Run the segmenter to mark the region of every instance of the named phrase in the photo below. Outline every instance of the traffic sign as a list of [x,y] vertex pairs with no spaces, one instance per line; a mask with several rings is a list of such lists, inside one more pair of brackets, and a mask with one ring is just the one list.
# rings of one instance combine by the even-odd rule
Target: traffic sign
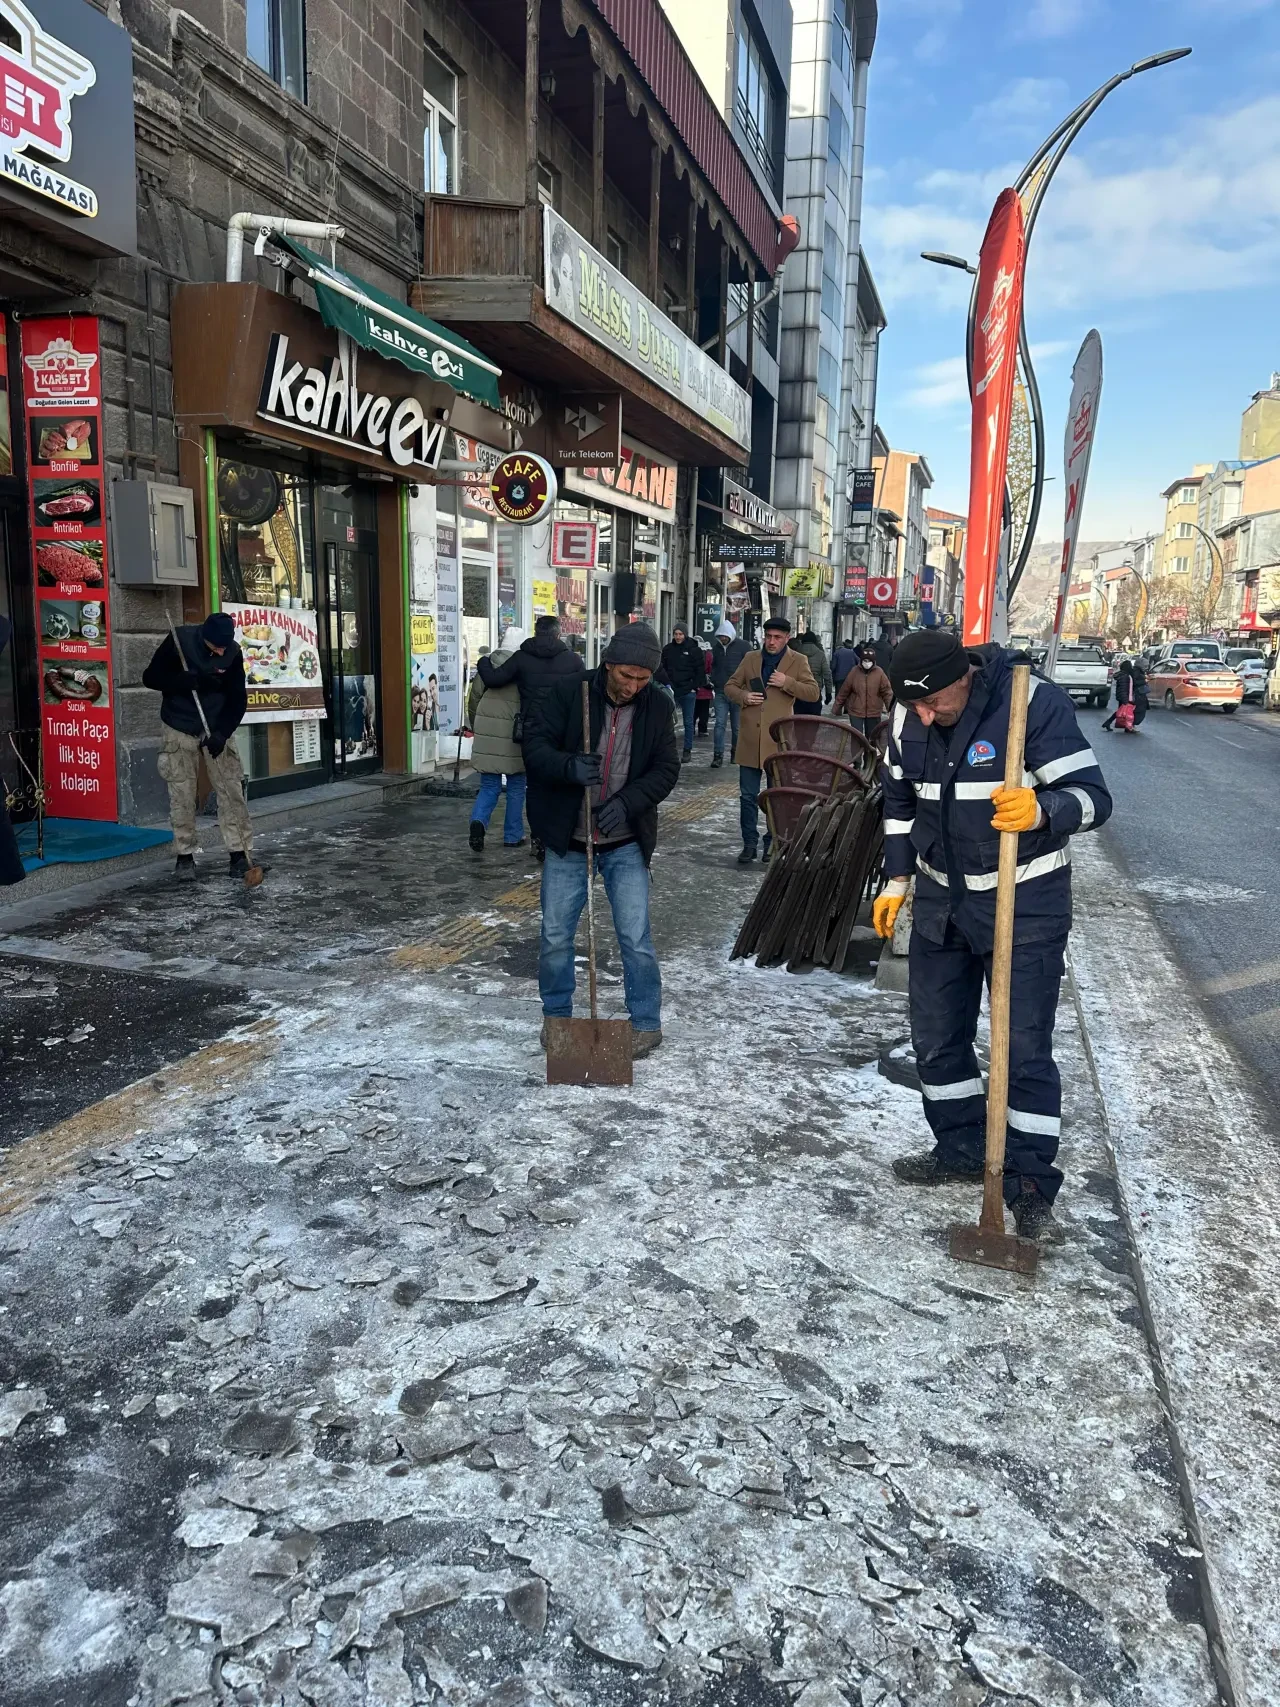
[[868,580],[866,598],[867,607],[871,609],[896,609],[898,597],[898,583],[896,578],[876,577]]

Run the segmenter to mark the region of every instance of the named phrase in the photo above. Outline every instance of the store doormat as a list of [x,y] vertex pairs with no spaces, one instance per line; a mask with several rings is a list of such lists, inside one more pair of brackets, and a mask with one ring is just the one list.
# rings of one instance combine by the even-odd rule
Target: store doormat
[[53,864],[94,862],[129,855],[170,842],[173,838],[170,830],[101,822],[60,818],[46,818],[44,826],[44,858],[36,858],[36,825],[32,823],[16,825],[15,829],[24,866],[29,872]]

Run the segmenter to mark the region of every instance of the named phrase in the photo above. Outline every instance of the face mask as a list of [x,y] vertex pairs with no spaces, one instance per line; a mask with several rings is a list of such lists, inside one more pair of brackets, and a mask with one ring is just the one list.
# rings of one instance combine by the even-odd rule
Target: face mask
[[861,666],[864,671],[870,671],[874,666],[874,660],[861,660]]

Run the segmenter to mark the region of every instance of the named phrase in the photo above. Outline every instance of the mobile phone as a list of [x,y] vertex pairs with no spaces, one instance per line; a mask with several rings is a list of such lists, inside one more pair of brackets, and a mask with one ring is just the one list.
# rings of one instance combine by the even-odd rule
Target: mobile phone
[[752,678],[749,684],[749,691],[754,694],[764,694],[766,690],[764,680],[759,676]]

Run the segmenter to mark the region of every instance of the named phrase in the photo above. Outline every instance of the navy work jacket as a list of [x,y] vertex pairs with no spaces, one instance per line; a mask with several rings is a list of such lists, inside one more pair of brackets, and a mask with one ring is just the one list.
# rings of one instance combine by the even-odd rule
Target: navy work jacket
[[[882,769],[885,817],[885,873],[888,878],[916,876],[913,925],[926,939],[941,943],[950,918],[977,953],[990,953],[993,939],[1000,833],[992,828],[991,792],[1003,785],[1012,683],[1012,657],[998,646],[987,646],[970,654],[977,667],[968,702],[957,724],[947,732],[924,725],[909,704],[901,703],[893,711],[886,761]],[[1015,942],[1046,942],[1065,938],[1071,926],[1070,836],[1105,823],[1113,804],[1093,750],[1082,735],[1069,694],[1034,671],[1031,676],[1022,786],[1035,788],[1046,822],[1019,838]]]

